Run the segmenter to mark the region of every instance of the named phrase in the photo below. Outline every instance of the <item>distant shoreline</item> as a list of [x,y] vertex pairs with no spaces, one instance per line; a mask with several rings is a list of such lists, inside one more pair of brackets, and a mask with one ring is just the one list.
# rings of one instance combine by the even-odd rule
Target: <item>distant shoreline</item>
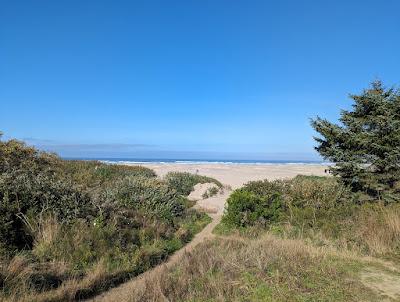
[[117,158],[74,158],[64,157],[64,159],[69,160],[95,160],[100,161],[105,163],[116,164],[125,164],[130,165],[139,164],[137,165],[146,164],[167,164],[190,165],[216,165],[220,164],[233,165],[319,165],[326,166],[331,163],[321,161],[303,160],[232,160],[210,159],[143,159]]
[[210,176],[235,189],[250,181],[261,180],[266,179],[271,180],[292,178],[298,175],[329,176],[326,172],[330,163],[319,161],[312,161],[258,160],[198,160],[164,159],[152,159],[104,158],[74,158],[74,160],[97,160],[108,164],[127,165],[140,165],[154,170],[158,176],[163,177],[170,172],[186,172],[203,175]]
[[[230,186],[235,189],[250,181],[262,180],[289,179],[299,175],[329,176],[326,172],[328,166],[320,163],[309,163],[305,164],[301,163],[264,163],[260,164],[248,163],[203,163],[199,164],[187,163],[167,163],[147,162],[139,165],[152,169],[162,178],[169,172],[186,172],[209,176],[214,178],[225,184]],[[137,163],[115,163],[113,164],[138,165]]]

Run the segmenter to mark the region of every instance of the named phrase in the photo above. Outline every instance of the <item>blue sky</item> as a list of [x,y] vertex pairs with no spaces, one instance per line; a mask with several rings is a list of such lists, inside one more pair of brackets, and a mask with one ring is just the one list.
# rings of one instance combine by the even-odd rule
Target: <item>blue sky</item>
[[103,157],[152,157],[264,159],[315,159],[313,131],[309,125],[309,118],[319,115],[334,120],[338,119],[339,109],[350,107],[349,93],[358,93],[377,77],[390,86],[399,84],[400,54],[400,1],[371,1],[226,1],[218,0],[196,1],[12,1],[0,0],[0,129],[8,137],[15,137],[40,147],[58,152],[64,156]]

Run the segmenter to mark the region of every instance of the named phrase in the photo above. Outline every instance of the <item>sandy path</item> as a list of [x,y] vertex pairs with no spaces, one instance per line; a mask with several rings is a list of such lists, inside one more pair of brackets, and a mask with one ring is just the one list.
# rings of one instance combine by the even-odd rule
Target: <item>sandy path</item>
[[[246,165],[218,164],[150,164],[143,165],[155,170],[158,175],[162,177],[168,172],[173,171],[196,173],[213,177],[230,186],[234,189],[241,186],[248,181],[264,179],[274,180],[273,179],[291,178],[299,174],[310,175],[325,175],[326,166],[318,165],[304,165],[300,164],[292,165],[256,165],[252,164]],[[198,201],[195,207],[205,209],[213,220],[202,231],[195,235],[192,241],[169,257],[167,261],[122,284],[103,293],[87,301],[128,301],[133,288],[140,286],[143,281],[148,277],[157,276],[163,270],[172,266],[178,262],[184,254],[191,251],[197,245],[205,240],[213,237],[212,230],[220,221],[223,213],[225,202],[231,191],[225,190],[224,194],[219,194],[213,197]]]
[[220,222],[223,212],[225,202],[230,193],[229,191],[225,191],[224,193],[210,198],[198,201],[196,207],[207,209],[212,209],[214,213],[208,215],[212,218],[212,221],[187,244],[182,248],[170,256],[167,261],[126,282],[117,287],[111,289],[87,301],[127,301],[132,291],[131,288],[139,285],[145,278],[158,275],[162,270],[171,267],[177,263],[185,253],[192,251],[194,247],[205,240],[213,237],[212,229]]
[[400,301],[400,277],[399,272],[395,270],[395,265],[389,263],[392,272],[376,269],[368,269],[362,272],[360,277],[364,285],[371,289],[375,292],[382,296],[382,301]]

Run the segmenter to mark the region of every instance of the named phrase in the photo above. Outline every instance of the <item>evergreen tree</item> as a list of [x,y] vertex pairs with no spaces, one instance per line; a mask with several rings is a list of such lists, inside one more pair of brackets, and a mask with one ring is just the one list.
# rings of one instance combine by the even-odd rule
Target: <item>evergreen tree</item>
[[364,90],[362,94],[349,96],[354,100],[352,111],[342,110],[339,124],[332,123],[325,119],[318,117],[312,121],[312,126],[321,136],[313,138],[318,142],[316,150],[326,159],[336,164],[330,168],[334,175],[339,175],[344,182],[352,187],[354,191],[364,191],[371,195],[380,197],[382,193],[386,194],[400,191],[400,92],[392,88],[385,89],[380,81],[374,81],[369,89]]

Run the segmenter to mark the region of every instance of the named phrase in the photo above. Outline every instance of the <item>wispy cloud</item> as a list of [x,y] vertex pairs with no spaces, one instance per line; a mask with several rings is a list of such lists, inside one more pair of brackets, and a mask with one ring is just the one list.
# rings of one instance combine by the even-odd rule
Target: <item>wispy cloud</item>
[[152,149],[158,146],[157,145],[138,143],[71,143],[59,142],[54,140],[48,139],[43,139],[30,137],[26,137],[21,139],[28,144],[33,145],[38,148],[44,150],[58,152],[115,152],[125,152],[141,150],[146,149]]
[[54,148],[66,150],[71,150],[94,151],[125,151],[141,149],[146,148],[152,148],[156,145],[144,144],[138,144],[116,143],[105,143],[85,144],[81,144],[77,143],[75,144],[47,144],[37,145],[38,147],[49,148]]
[[55,141],[54,140],[46,139],[42,139],[31,137],[25,137],[20,140],[22,140],[28,143],[33,144],[48,144],[55,143]]

